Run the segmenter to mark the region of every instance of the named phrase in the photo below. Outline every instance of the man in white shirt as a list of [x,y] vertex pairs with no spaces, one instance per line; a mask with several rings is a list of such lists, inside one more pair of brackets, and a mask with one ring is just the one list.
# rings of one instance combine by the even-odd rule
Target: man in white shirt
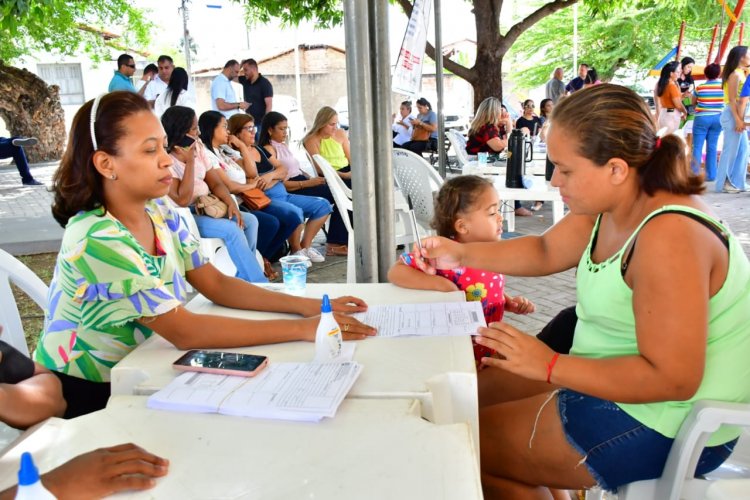
[[164,92],[166,91],[174,66],[172,58],[167,55],[160,55],[157,61],[158,69],[158,75],[151,80],[147,86],[145,91],[144,96],[153,108],[156,98]]
[[249,103],[242,101],[238,101],[235,91],[231,84],[232,80],[236,79],[239,74],[240,68],[240,63],[233,59],[226,62],[221,73],[214,78],[211,85],[211,102],[212,110],[221,112],[227,119],[239,112],[248,109]]
[[392,128],[394,135],[393,142],[394,147],[400,147],[405,143],[411,140],[412,131],[413,129],[411,123],[414,118],[411,114],[412,108],[412,103],[409,101],[403,101],[400,106],[399,117],[394,119],[394,122]]

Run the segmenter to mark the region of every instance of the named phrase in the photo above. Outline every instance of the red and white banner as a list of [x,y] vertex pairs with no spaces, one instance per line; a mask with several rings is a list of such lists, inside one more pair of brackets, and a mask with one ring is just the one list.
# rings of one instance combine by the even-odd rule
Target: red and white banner
[[421,85],[422,68],[425,55],[426,42],[432,4],[432,0],[415,0],[412,11],[394,71],[392,83],[392,91],[414,96],[419,92]]

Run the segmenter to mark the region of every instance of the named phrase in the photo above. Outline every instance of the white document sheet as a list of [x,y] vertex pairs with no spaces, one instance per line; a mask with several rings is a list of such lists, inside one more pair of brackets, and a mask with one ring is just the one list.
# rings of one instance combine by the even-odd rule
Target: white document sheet
[[257,376],[251,378],[191,372],[180,375],[166,387],[149,397],[147,404],[149,408],[181,411],[218,413],[259,418],[305,421],[318,421],[325,417],[333,417],[344,398],[361,372],[363,366],[353,362],[324,364],[306,363],[274,363]]
[[451,302],[446,303],[398,304],[369,306],[366,312],[353,314],[357,319],[378,329],[378,336],[383,337],[410,336],[453,336],[476,335],[478,327],[487,327],[480,302]]

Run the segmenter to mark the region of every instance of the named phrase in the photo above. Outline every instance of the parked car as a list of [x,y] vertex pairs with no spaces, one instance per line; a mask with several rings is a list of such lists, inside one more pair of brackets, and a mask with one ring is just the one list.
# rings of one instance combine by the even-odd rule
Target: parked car
[[288,139],[290,146],[297,148],[299,143],[307,132],[307,124],[302,110],[295,97],[289,95],[279,94],[273,95],[273,110],[282,114],[288,119]]

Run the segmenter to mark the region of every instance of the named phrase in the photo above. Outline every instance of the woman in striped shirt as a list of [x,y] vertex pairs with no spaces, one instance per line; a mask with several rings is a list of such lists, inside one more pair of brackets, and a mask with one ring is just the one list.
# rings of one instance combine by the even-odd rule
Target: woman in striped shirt
[[704,141],[706,144],[705,171],[705,180],[710,181],[715,181],[717,161],[717,143],[722,130],[720,120],[724,98],[724,93],[721,79],[718,78],[721,72],[720,64],[708,64],[703,70],[707,81],[697,86],[692,97],[692,103],[695,108],[695,118],[693,128],[693,157],[692,168],[695,175],[700,172]]

